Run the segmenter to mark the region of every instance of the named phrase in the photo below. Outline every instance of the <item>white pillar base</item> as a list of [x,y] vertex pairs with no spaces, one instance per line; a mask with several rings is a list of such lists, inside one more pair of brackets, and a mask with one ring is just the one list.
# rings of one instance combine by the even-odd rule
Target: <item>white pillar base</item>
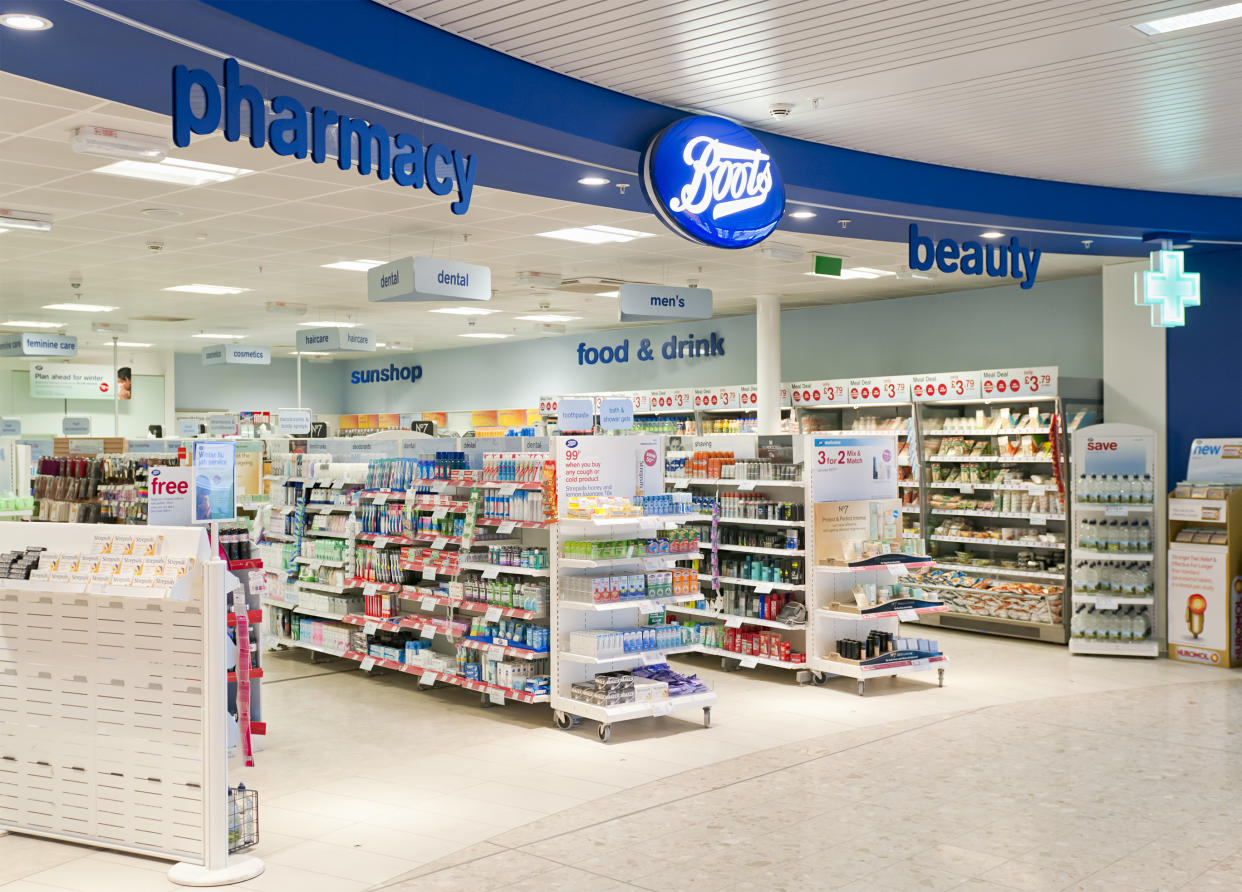
[[179,885],[197,887],[221,886],[243,882],[258,876],[264,872],[265,866],[262,860],[253,856],[241,854],[229,857],[226,867],[215,870],[211,870],[203,866],[180,862],[172,866],[168,872],[168,880]]

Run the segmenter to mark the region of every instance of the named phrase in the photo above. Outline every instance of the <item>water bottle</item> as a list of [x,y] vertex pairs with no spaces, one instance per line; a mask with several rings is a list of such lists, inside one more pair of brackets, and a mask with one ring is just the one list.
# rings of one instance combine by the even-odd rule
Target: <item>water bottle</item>
[[1145,504],[1154,504],[1154,481],[1150,475],[1144,475],[1141,485],[1141,502]]

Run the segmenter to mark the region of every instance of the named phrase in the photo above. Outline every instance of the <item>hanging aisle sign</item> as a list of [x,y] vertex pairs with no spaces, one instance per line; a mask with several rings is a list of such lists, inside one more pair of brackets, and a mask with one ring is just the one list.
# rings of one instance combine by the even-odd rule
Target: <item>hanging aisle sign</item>
[[33,398],[68,399],[114,399],[112,366],[59,363],[53,364],[36,363],[30,367],[29,395]]
[[702,319],[711,318],[713,314],[713,297],[710,289],[696,288],[680,288],[634,284],[622,284],[620,288],[619,305],[619,321],[661,321],[673,319]]
[[374,331],[358,328],[313,328],[298,330],[296,337],[296,344],[299,351],[310,352],[375,352],[377,339]]
[[76,337],[68,335],[31,333],[27,332],[0,335],[0,356],[35,356],[72,357],[77,355]]
[[368,300],[372,302],[407,302],[455,300],[488,301],[492,295],[490,267],[429,257],[407,257],[368,270]]
[[234,344],[221,344],[203,348],[202,353],[202,362],[204,366],[227,364],[270,365],[271,361],[271,351],[269,347],[245,346]]
[[751,246],[767,238],[780,222],[785,208],[785,192],[781,176],[764,145],[749,131],[720,117],[697,116],[680,119],[659,133],[649,143],[640,162],[640,178],[647,197],[660,219],[679,236],[708,246],[733,249]]

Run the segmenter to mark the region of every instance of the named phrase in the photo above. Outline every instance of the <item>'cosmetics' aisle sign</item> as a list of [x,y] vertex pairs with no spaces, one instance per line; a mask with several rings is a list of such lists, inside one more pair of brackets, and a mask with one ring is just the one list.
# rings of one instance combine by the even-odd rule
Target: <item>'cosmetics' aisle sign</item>
[[223,344],[202,348],[202,364],[206,366],[224,364],[252,364],[271,365],[271,351],[269,347],[245,346],[234,344]]

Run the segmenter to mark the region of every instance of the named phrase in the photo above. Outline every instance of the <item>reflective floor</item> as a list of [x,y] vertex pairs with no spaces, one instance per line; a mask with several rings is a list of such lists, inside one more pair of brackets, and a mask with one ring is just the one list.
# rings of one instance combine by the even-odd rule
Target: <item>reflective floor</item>
[[[456,688],[422,691],[406,676],[367,677],[336,660],[312,666],[306,653],[270,654],[264,683],[270,737],[255,769],[232,768],[233,777],[260,791],[264,874],[236,889],[350,892],[374,888],[422,890],[800,889],[1242,889],[1242,679],[1224,670],[1153,660],[1071,658],[1063,647],[938,632],[952,661],[942,690],[931,672],[872,684],[861,699],[848,679],[803,688],[777,669],[724,673],[713,659],[698,657],[678,663],[712,680],[721,698],[707,730],[697,713],[614,725],[610,744],[599,743],[590,722],[568,732],[553,730],[546,705],[482,709],[476,696]],[[0,840],[0,889],[10,892],[168,890],[167,863],[12,835]]]

